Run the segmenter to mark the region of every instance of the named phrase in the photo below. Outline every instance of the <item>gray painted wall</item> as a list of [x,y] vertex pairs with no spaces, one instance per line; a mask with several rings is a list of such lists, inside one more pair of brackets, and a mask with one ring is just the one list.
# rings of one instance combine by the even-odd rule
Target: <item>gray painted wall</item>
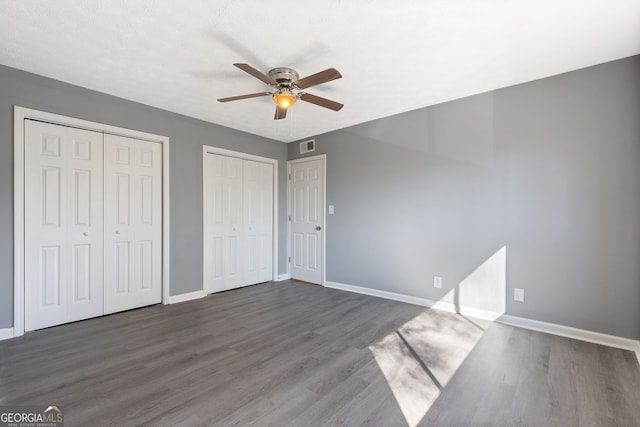
[[[25,107],[170,137],[171,209],[171,295],[202,290],[202,145],[209,145],[276,159],[279,161],[279,242],[286,242],[286,174],[287,148],[284,144],[93,91],[0,65],[0,329],[13,326],[13,104]],[[286,273],[286,246],[282,244],[279,253],[279,272]]]
[[[327,215],[327,280],[437,300],[454,294],[454,301],[473,300],[467,296],[498,263],[492,261],[506,252],[506,314],[638,339],[640,335],[640,57],[636,56],[363,124],[316,137],[316,154],[327,154],[327,203],[335,205],[335,215]],[[513,288],[525,289],[525,303],[513,302]],[[299,158],[297,143],[289,144],[289,159]],[[433,275],[443,276],[443,289],[433,288]],[[492,309],[482,298],[483,291],[477,292],[478,308]]]

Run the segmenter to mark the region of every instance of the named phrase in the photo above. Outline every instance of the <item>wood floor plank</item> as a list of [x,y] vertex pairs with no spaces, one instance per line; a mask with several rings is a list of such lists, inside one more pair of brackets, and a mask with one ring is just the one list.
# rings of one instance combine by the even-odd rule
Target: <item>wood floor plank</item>
[[[427,425],[432,426],[631,426],[640,425],[640,367],[634,353],[364,295],[287,281],[246,287],[179,304],[153,306],[33,332],[0,343],[0,404],[58,404],[64,408],[66,426],[125,426],[285,426],[358,425],[377,426]],[[427,397],[430,401],[405,401]],[[430,394],[414,392],[423,389],[431,390]]]

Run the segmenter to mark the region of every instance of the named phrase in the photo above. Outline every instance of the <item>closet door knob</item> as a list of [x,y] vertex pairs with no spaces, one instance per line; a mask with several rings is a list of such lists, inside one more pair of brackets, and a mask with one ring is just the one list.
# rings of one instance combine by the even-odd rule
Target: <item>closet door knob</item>
[[115,234],[120,234],[120,232],[121,231],[117,230],[116,229]]
[[89,235],[88,232],[83,232],[83,236],[88,236]]

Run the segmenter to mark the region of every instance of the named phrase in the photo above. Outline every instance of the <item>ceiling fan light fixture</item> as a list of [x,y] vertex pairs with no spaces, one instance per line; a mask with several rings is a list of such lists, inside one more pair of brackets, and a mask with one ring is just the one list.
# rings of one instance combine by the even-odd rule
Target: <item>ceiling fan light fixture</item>
[[288,89],[281,89],[273,95],[273,99],[276,104],[281,108],[287,109],[293,105],[297,101],[297,97]]
[[339,111],[344,105],[334,101],[304,92],[293,93],[307,88],[325,83],[343,77],[336,69],[332,68],[313,74],[302,79],[299,79],[299,74],[293,69],[286,67],[281,67],[275,68],[269,71],[268,75],[264,74],[250,65],[242,63],[232,64],[252,76],[275,88],[275,92],[263,92],[217,99],[220,102],[226,102],[271,95],[276,105],[276,110],[274,116],[274,120],[281,120],[286,118],[288,109],[299,99],[305,102],[335,111]]

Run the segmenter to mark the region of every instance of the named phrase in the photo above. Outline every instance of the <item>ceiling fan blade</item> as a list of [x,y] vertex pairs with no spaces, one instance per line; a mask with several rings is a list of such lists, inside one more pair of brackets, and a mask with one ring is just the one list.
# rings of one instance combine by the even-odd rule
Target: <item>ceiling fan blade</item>
[[326,108],[330,109],[334,111],[338,111],[343,108],[344,105],[340,103],[324,98],[307,93],[301,93],[299,96],[301,100],[320,106]]
[[272,95],[272,93],[268,92],[259,92],[261,93],[256,93],[244,95],[230,97],[217,99],[217,101],[222,102],[226,102],[239,100],[270,95]]
[[276,106],[275,117],[274,115],[274,120],[278,120],[286,118],[287,110],[286,108],[282,108],[278,106]]
[[328,69],[298,80],[294,84],[297,88],[302,89],[308,88],[312,86],[318,85],[329,81],[341,78],[342,76],[337,70],[333,68]]
[[268,76],[264,74],[258,70],[247,64],[241,63],[234,63],[233,65],[251,75],[257,78],[265,83],[273,86],[277,86],[277,82]]

